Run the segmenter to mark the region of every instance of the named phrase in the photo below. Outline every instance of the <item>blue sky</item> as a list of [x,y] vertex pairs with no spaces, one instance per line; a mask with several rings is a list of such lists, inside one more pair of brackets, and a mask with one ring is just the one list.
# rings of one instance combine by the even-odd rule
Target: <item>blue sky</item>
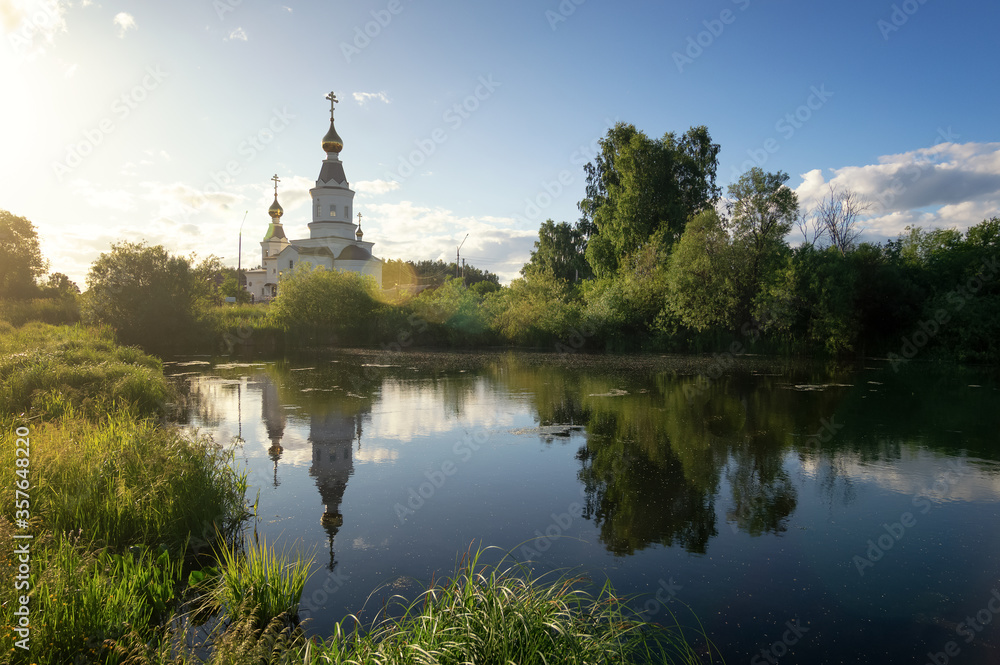
[[584,189],[583,168],[611,123],[625,120],[654,137],[704,123],[721,147],[719,181],[725,187],[751,165],[785,172],[807,208],[834,182],[875,200],[865,237],[876,240],[894,236],[908,224],[964,228],[1000,211],[999,67],[994,44],[1000,5],[984,2],[798,2],[722,0],[694,4],[579,0],[516,2],[390,0],[317,2],[77,0],[0,0],[0,81],[4,88],[0,207],[33,220],[52,267],[82,282],[90,263],[114,241],[146,239],[181,254],[216,255],[235,266],[238,234],[245,210],[243,266],[257,265],[274,172],[278,174],[289,236],[307,237],[308,191],[318,175],[330,108],[323,95],[337,91],[337,130],[346,142],[341,157],[378,257],[451,260],[465,233],[464,258],[509,280],[524,263],[543,220],[575,221]]

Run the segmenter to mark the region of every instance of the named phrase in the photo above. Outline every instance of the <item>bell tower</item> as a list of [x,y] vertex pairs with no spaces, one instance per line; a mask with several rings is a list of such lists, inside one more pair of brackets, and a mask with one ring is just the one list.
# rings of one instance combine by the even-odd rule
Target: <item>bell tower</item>
[[308,224],[312,239],[333,237],[355,240],[356,227],[352,220],[354,191],[350,189],[339,153],[343,150],[343,141],[335,129],[334,118],[335,104],[339,101],[334,92],[330,92],[326,97],[330,102],[331,117],[329,130],[322,140],[322,147],[326,155],[315,187],[310,190],[312,201],[312,222]]

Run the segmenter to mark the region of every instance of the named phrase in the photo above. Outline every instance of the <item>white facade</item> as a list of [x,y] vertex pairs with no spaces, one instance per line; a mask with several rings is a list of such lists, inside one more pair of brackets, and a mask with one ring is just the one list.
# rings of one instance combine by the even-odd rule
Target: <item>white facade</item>
[[364,241],[360,225],[361,216],[357,214],[358,224],[354,223],[354,191],[350,189],[339,154],[344,146],[334,127],[333,112],[336,97],[331,93],[326,97],[331,100],[331,126],[321,144],[326,154],[315,187],[310,190],[312,201],[308,238],[289,240],[285,235],[281,218],[283,211],[277,200],[277,176],[275,176],[275,199],[268,212],[272,220],[261,244],[262,257],[261,268],[245,271],[246,288],[255,301],[269,300],[277,295],[281,276],[306,263],[329,270],[335,269],[356,272],[373,277],[381,288],[383,262],[372,254],[373,242]]

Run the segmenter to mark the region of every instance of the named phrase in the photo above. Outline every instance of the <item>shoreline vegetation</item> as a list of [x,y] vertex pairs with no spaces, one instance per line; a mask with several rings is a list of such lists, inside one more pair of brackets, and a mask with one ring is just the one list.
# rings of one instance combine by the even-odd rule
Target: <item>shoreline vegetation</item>
[[[207,438],[187,435],[164,423],[175,395],[163,374],[161,361],[136,348],[118,345],[110,328],[25,323],[18,328],[0,320],[0,448],[7,459],[15,459],[16,440],[29,431],[29,519],[19,523],[14,478],[1,484],[0,565],[0,663],[317,663],[514,662],[526,663],[629,662],[697,663],[722,661],[700,628],[646,623],[606,584],[593,596],[582,577],[534,577],[526,564],[485,563],[496,548],[471,550],[458,562],[451,578],[435,583],[416,599],[391,598],[386,614],[367,627],[348,615],[327,638],[309,637],[297,618],[297,608],[313,559],[246,536],[256,508],[248,503],[246,473],[234,467],[231,452]],[[30,534],[28,589],[17,590],[17,535]],[[20,596],[28,594],[28,651],[17,646]]]

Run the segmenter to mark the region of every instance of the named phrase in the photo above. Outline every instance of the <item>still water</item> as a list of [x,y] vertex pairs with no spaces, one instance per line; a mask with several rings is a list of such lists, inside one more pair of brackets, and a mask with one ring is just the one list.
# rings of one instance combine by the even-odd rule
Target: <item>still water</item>
[[473,545],[496,545],[541,571],[566,570],[611,583],[652,621],[669,622],[671,611],[689,625],[696,616],[729,663],[1000,663],[1000,385],[994,372],[874,362],[848,368],[766,360],[516,354],[344,353],[267,362],[233,362],[229,359],[180,359],[166,366],[189,397],[181,422],[233,447],[259,497],[258,531],[273,543],[315,555],[315,571],[303,594],[302,611],[312,632],[323,633],[348,613],[371,617],[396,592],[413,598],[431,579],[453,571],[457,556]]

